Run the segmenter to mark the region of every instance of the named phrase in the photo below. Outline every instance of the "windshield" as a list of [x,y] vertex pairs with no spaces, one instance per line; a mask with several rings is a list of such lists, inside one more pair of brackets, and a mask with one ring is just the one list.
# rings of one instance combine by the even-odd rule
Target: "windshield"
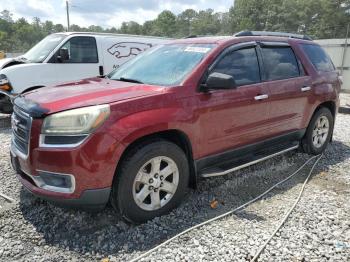
[[37,44],[21,57],[24,58],[24,59],[34,63],[40,63],[44,61],[44,60],[54,49],[66,36],[67,35],[59,34],[53,34],[46,37]]
[[161,45],[151,49],[139,55],[111,73],[107,77],[113,80],[117,80],[149,84],[166,86],[179,85],[184,79],[193,69],[206,55],[214,46],[213,44],[172,44],[170,45]]

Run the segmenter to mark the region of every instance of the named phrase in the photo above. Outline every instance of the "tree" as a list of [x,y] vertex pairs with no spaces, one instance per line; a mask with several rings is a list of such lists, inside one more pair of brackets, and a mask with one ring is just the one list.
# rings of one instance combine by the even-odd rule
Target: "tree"
[[11,13],[7,10],[4,10],[0,12],[0,19],[4,20],[9,23],[13,23],[14,22],[12,16],[13,18],[13,14]]
[[218,34],[221,30],[220,18],[218,13],[214,13],[214,9],[208,9],[204,11],[199,11],[199,12],[196,16],[193,22],[193,33],[196,35],[214,35]]
[[165,10],[159,14],[155,22],[156,30],[157,30],[156,33],[162,36],[172,37],[175,34],[176,30],[176,17],[171,11]]
[[142,34],[142,26],[137,23],[138,22],[131,21],[129,22],[123,22],[121,28],[120,27],[120,32],[124,34],[132,34],[137,35]]
[[[156,19],[147,21],[142,25],[134,21],[124,21],[120,28],[113,27],[109,29],[105,29],[100,26],[92,25],[88,27],[82,27],[78,25],[71,25],[71,31],[86,31],[133,34],[173,37],[185,37],[191,35],[229,35],[242,30],[258,30],[281,31],[307,34],[315,38],[344,38],[346,33],[347,25],[350,21],[350,0],[235,0],[233,6],[226,12],[215,12],[211,9],[198,11],[191,9],[185,10],[176,16],[169,10],[162,11]],[[66,31],[63,25],[47,21],[42,22],[39,18],[34,17],[30,23],[24,18],[14,20],[12,13],[4,9],[0,14],[0,49],[15,52],[25,52],[48,34]]]
[[193,21],[197,15],[198,15],[196,11],[192,9],[187,9],[181,13],[177,16],[177,23],[176,21],[177,27],[177,35],[180,36],[184,37],[185,36],[189,36],[193,34]]
[[160,33],[157,33],[156,30],[157,30],[155,20],[150,20],[152,21],[146,21],[142,27],[142,34],[145,35],[160,35]]

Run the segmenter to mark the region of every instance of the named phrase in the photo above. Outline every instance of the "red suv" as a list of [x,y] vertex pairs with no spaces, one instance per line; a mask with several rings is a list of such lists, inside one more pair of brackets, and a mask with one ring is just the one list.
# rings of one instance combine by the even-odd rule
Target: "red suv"
[[66,205],[101,209],[109,200],[127,221],[139,223],[168,212],[181,203],[187,188],[196,186],[197,178],[223,175],[282,153],[299,148],[310,154],[319,154],[324,151],[332,137],[334,121],[339,103],[340,80],[332,62],[321,47],[305,36],[280,33],[256,32],[242,32],[232,37],[212,37],[180,39],[154,48],[138,56],[103,78],[93,78],[31,92],[15,98],[12,119],[13,136],[11,150],[11,160],[21,182],[32,193],[45,199]]

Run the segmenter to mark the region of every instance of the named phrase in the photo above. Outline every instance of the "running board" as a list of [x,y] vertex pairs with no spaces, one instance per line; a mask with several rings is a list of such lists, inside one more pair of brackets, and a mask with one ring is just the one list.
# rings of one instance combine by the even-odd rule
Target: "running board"
[[220,176],[225,175],[230,173],[244,168],[255,164],[266,160],[285,153],[296,149],[300,146],[298,145],[296,145],[294,146],[283,150],[266,156],[252,161],[235,167],[226,170],[209,173],[204,173],[200,175],[200,176],[205,178],[210,177]]

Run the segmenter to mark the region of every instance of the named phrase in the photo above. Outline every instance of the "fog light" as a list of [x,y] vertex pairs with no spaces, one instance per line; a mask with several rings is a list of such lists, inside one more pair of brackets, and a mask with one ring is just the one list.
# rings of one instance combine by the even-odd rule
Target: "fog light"
[[75,181],[73,176],[71,175],[65,174],[61,174],[44,171],[38,171],[38,172],[40,179],[40,187],[47,190],[56,192],[67,193],[73,193],[75,188]]

